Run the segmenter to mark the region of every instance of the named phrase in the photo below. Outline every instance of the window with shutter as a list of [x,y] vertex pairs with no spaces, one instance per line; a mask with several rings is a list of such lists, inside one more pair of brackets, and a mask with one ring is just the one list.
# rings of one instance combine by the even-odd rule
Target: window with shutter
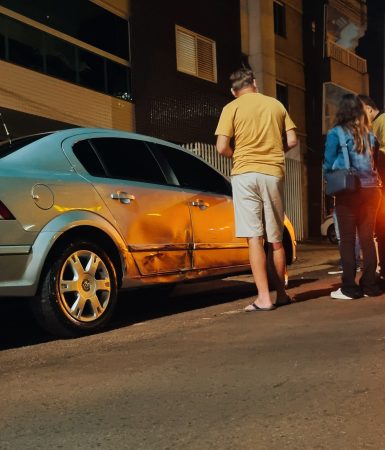
[[216,53],[216,49],[215,42],[205,37],[178,26],[176,26],[176,48],[177,70],[213,82],[217,82]]

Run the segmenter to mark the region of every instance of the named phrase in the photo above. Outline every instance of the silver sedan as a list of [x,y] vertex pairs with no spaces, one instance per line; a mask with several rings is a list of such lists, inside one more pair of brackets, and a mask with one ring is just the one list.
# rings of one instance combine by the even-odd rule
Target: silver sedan
[[[223,175],[191,152],[168,142],[136,134],[104,129],[77,128],[57,132],[31,136],[0,143],[0,165],[1,183],[0,208],[0,296],[31,296],[34,312],[41,326],[58,336],[75,336],[99,330],[109,321],[114,310],[118,291],[148,285],[169,284],[213,276],[227,276],[249,271],[247,241],[234,237],[233,211],[230,183]],[[289,265],[295,257],[295,237],[290,221],[285,221],[284,242]]]

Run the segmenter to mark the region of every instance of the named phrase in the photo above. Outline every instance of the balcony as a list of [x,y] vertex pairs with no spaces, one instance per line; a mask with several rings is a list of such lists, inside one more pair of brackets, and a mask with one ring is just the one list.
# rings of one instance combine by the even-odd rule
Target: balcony
[[341,63],[362,74],[367,74],[367,64],[366,59],[360,57],[356,54],[340,46],[332,41],[328,40],[326,43],[326,57],[329,57]]

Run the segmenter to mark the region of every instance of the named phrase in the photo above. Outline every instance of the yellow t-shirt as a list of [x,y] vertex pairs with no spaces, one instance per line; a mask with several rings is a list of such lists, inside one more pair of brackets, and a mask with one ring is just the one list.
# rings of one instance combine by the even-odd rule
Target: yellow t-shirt
[[380,148],[381,151],[385,153],[385,113],[382,113],[378,115],[378,116],[372,123],[373,131],[376,137],[379,142]]
[[385,113],[380,113],[372,123],[373,131],[379,143],[379,147],[380,151],[378,156],[377,167],[379,173],[383,184],[383,189],[385,189]]
[[296,127],[283,105],[277,99],[258,93],[247,93],[238,97],[223,108],[215,134],[235,138],[232,175],[236,175],[248,172],[257,172],[280,177],[284,176],[284,153],[282,137],[283,133]]

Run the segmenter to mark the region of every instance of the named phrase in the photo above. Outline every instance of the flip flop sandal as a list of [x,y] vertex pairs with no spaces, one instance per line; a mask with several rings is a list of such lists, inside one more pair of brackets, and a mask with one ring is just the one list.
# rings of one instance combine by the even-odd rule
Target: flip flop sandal
[[244,310],[247,312],[252,312],[267,311],[271,311],[275,309],[277,309],[276,308],[275,304],[268,308],[262,308],[257,305],[254,303],[251,304],[247,306],[246,306]]
[[277,301],[274,305],[277,307],[288,305],[295,302],[293,300],[290,296],[287,295],[285,300],[283,301],[279,301],[277,304]]

